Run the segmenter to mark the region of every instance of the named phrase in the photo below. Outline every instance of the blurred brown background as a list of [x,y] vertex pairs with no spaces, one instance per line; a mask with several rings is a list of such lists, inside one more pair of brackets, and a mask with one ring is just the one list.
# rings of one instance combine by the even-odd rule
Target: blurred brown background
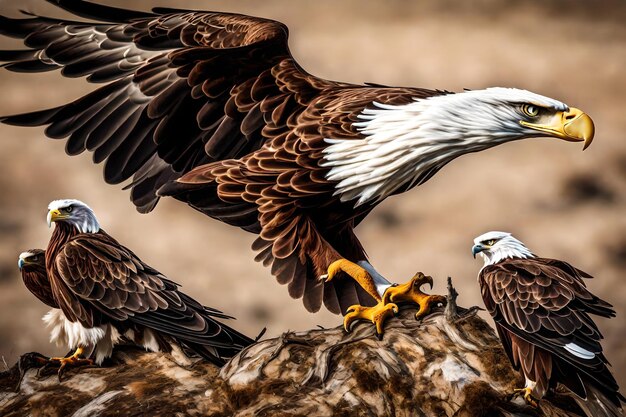
[[[567,260],[598,277],[588,284],[594,292],[617,306],[618,318],[598,322],[606,337],[605,346],[621,385],[626,385],[626,343],[624,338],[626,310],[626,138],[625,96],[626,90],[626,9],[625,2],[547,1],[412,2],[363,0],[300,2],[282,0],[246,1],[118,0],[108,4],[143,9],[158,5],[240,12],[280,20],[290,26],[292,54],[309,72],[330,79],[458,90],[502,86],[524,88],[562,100],[589,113],[598,127],[594,144],[583,154],[580,145],[544,138],[507,145],[461,158],[448,166],[424,186],[384,202],[357,231],[375,266],[390,279],[403,282],[419,269],[436,277],[435,292],[445,292],[445,277],[453,276],[463,305],[482,305],[476,278],[482,261],[471,259],[472,238],[488,230],[512,231],[538,254]],[[299,301],[290,299],[285,288],[277,284],[266,269],[253,261],[252,235],[209,219],[174,201],[162,201],[151,215],[138,215],[121,187],[103,184],[100,167],[93,166],[88,154],[73,158],[64,155],[64,142],[45,139],[41,129],[0,127],[0,354],[9,365],[23,352],[65,353],[47,343],[48,334],[40,319],[47,309],[22,286],[16,264],[18,252],[34,247],[45,247],[50,233],[44,221],[49,200],[68,197],[82,199],[93,207],[105,229],[165,274],[184,285],[184,290],[204,303],[237,316],[236,327],[254,336],[265,325],[271,337],[286,331],[338,325],[342,319],[327,312],[308,314]],[[62,79],[58,73],[27,75],[0,71],[0,115],[60,105],[91,90],[84,81]],[[18,8],[34,12],[66,16],[41,0],[0,1],[0,12],[15,16]],[[13,40],[1,40],[1,48],[21,46]]]

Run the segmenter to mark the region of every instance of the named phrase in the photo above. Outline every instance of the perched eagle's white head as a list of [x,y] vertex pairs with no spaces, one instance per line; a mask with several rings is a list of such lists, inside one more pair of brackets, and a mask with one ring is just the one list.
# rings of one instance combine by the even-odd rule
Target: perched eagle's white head
[[18,259],[18,267],[20,270],[24,268],[25,265],[38,264],[42,265],[45,261],[45,251],[40,249],[33,249],[20,253]]
[[96,217],[92,209],[84,203],[78,200],[72,199],[53,200],[49,205],[47,217],[48,226],[51,226],[52,222],[65,222],[77,228],[82,233],[96,233],[100,230],[100,226]]
[[535,255],[520,241],[507,232],[494,231],[490,231],[474,239],[474,245],[472,248],[472,253],[474,257],[479,254],[483,257],[485,266],[494,264],[508,258],[531,258]]
[[340,140],[328,138],[321,165],[330,168],[326,178],[331,181],[337,181],[336,190],[342,201],[356,200],[356,206],[368,202],[377,202],[396,192],[424,182],[451,160],[464,154],[480,151],[504,143],[532,137],[545,136],[576,142],[584,142],[584,150],[591,142],[594,135],[594,126],[590,117],[576,108],[571,108],[559,101],[524,90],[508,88],[491,88],[483,90],[468,91],[433,96],[404,105],[392,105],[373,103],[358,116],[362,121],[353,124],[365,137],[359,140]]

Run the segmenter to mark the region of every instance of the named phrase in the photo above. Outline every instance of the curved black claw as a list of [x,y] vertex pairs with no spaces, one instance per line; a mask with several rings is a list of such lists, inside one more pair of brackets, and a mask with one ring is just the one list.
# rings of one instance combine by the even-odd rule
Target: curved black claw
[[58,360],[59,366],[57,374],[59,382],[63,382],[62,381],[63,376],[67,368],[82,367],[80,368],[94,366],[94,361],[91,359],[82,358],[78,356],[74,355],[66,358],[62,358],[59,362]]
[[62,382],[63,376],[68,368],[90,366],[94,365],[94,360],[83,358],[75,354],[64,357],[47,357],[36,352],[32,352],[21,357],[18,365],[20,370],[20,378],[18,384],[19,387],[25,374],[29,369],[38,368],[37,374],[37,378],[44,378],[52,375],[57,374],[59,382]]
[[49,376],[56,374],[58,374],[59,363],[57,362],[52,361],[52,359],[49,359],[46,364],[45,364],[39,368],[36,375],[39,379],[48,377]]

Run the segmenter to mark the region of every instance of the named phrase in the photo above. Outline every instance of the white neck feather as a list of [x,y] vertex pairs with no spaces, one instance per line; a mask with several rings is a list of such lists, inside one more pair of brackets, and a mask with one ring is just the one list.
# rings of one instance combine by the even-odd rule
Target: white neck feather
[[535,256],[523,243],[512,236],[509,236],[502,239],[489,249],[480,253],[484,261],[484,266],[492,265],[502,261],[502,260],[514,258],[520,258],[524,259],[529,258],[534,258]]
[[523,130],[519,124],[520,116],[510,100],[515,103],[534,97],[551,100],[523,90],[495,88],[430,97],[400,106],[373,103],[373,108],[367,108],[358,116],[362,121],[354,124],[365,137],[361,139],[338,140],[331,138],[325,139],[329,145],[324,151],[325,155],[321,166],[330,167],[326,179],[337,182],[335,195],[340,195],[341,201],[356,200],[355,206],[384,199],[402,187],[418,185],[424,182],[447,163],[461,155],[486,149],[508,141],[523,138]]

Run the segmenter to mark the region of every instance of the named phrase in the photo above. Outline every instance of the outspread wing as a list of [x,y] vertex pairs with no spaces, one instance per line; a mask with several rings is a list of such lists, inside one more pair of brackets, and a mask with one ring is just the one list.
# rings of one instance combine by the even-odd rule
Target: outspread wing
[[0,18],[0,33],[24,39],[28,50],[0,52],[9,70],[35,72],[60,69],[64,76],[87,76],[88,81],[107,84],[72,103],[52,109],[4,118],[5,123],[34,126],[47,125],[46,134],[53,138],[68,138],[66,150],[70,155],[92,150],[95,162],[104,162],[105,181],[116,184],[130,178],[131,198],[140,211],[148,212],[155,206],[160,195],[171,195],[209,216],[260,235],[254,246],[259,260],[270,266],[278,281],[288,285],[291,296],[303,299],[308,311],[317,311],[323,302],[334,313],[344,312],[350,304],[371,304],[374,300],[350,280],[341,278],[327,285],[318,280],[332,261],[342,256],[355,262],[366,257],[352,229],[373,208],[365,205],[356,211],[352,205],[337,205],[333,181],[328,181],[319,163],[327,139],[363,138],[354,125],[360,112],[374,102],[403,105],[415,99],[442,93],[431,90],[354,85],[323,80],[304,72],[291,56],[287,45],[288,31],[282,23],[235,14],[156,9],[151,13],[133,12],[85,2],[57,0],[52,3],[95,22],[83,23],[40,17],[21,19]]
[[74,317],[88,327],[104,322],[131,322],[163,333],[191,346],[209,346],[217,349],[221,356],[230,356],[241,348],[251,343],[250,339],[219,322],[214,318],[229,318],[219,311],[205,307],[179,290],[177,285],[141,261],[129,250],[122,246],[109,236],[102,232],[94,235],[80,235],[64,245],[55,259],[56,270],[61,281],[53,284],[64,287],[63,296],[56,298],[67,317]]
[[265,139],[261,132],[269,122],[288,117],[290,109],[307,100],[323,82],[305,74],[291,58],[287,46],[287,28],[279,22],[234,14],[155,9],[154,13],[135,12],[83,2],[59,0],[50,2],[94,21],[86,23],[35,16],[24,19],[0,18],[0,33],[22,39],[30,49],[18,51],[0,51],[0,60],[7,62],[4,67],[13,71],[36,72],[60,69],[63,75],[69,77],[87,76],[88,81],[105,85],[71,103],[47,110],[7,117],[2,120],[10,124],[30,126],[47,125],[46,134],[52,138],[68,138],[66,152],[71,155],[91,150],[95,163],[105,162],[104,175],[108,183],[120,183],[132,177],[132,199],[141,212],[151,211],[158,199],[154,193],[161,185],[200,164],[242,156],[258,148]]
[[[545,366],[546,357],[536,361],[541,355],[535,351],[536,347],[555,356],[552,361],[564,384],[583,398],[587,395],[582,380],[592,380],[620,405],[615,394],[618,388],[615,380],[607,368],[608,363],[602,352],[600,342],[602,335],[589,314],[612,317],[616,314],[611,305],[593,295],[585,286],[583,279],[591,276],[562,261],[540,258],[526,259],[510,259],[485,267],[480,274],[482,295],[488,310],[494,318],[508,354],[515,366],[529,372],[536,366]],[[517,340],[525,345],[521,350],[516,344]]]

